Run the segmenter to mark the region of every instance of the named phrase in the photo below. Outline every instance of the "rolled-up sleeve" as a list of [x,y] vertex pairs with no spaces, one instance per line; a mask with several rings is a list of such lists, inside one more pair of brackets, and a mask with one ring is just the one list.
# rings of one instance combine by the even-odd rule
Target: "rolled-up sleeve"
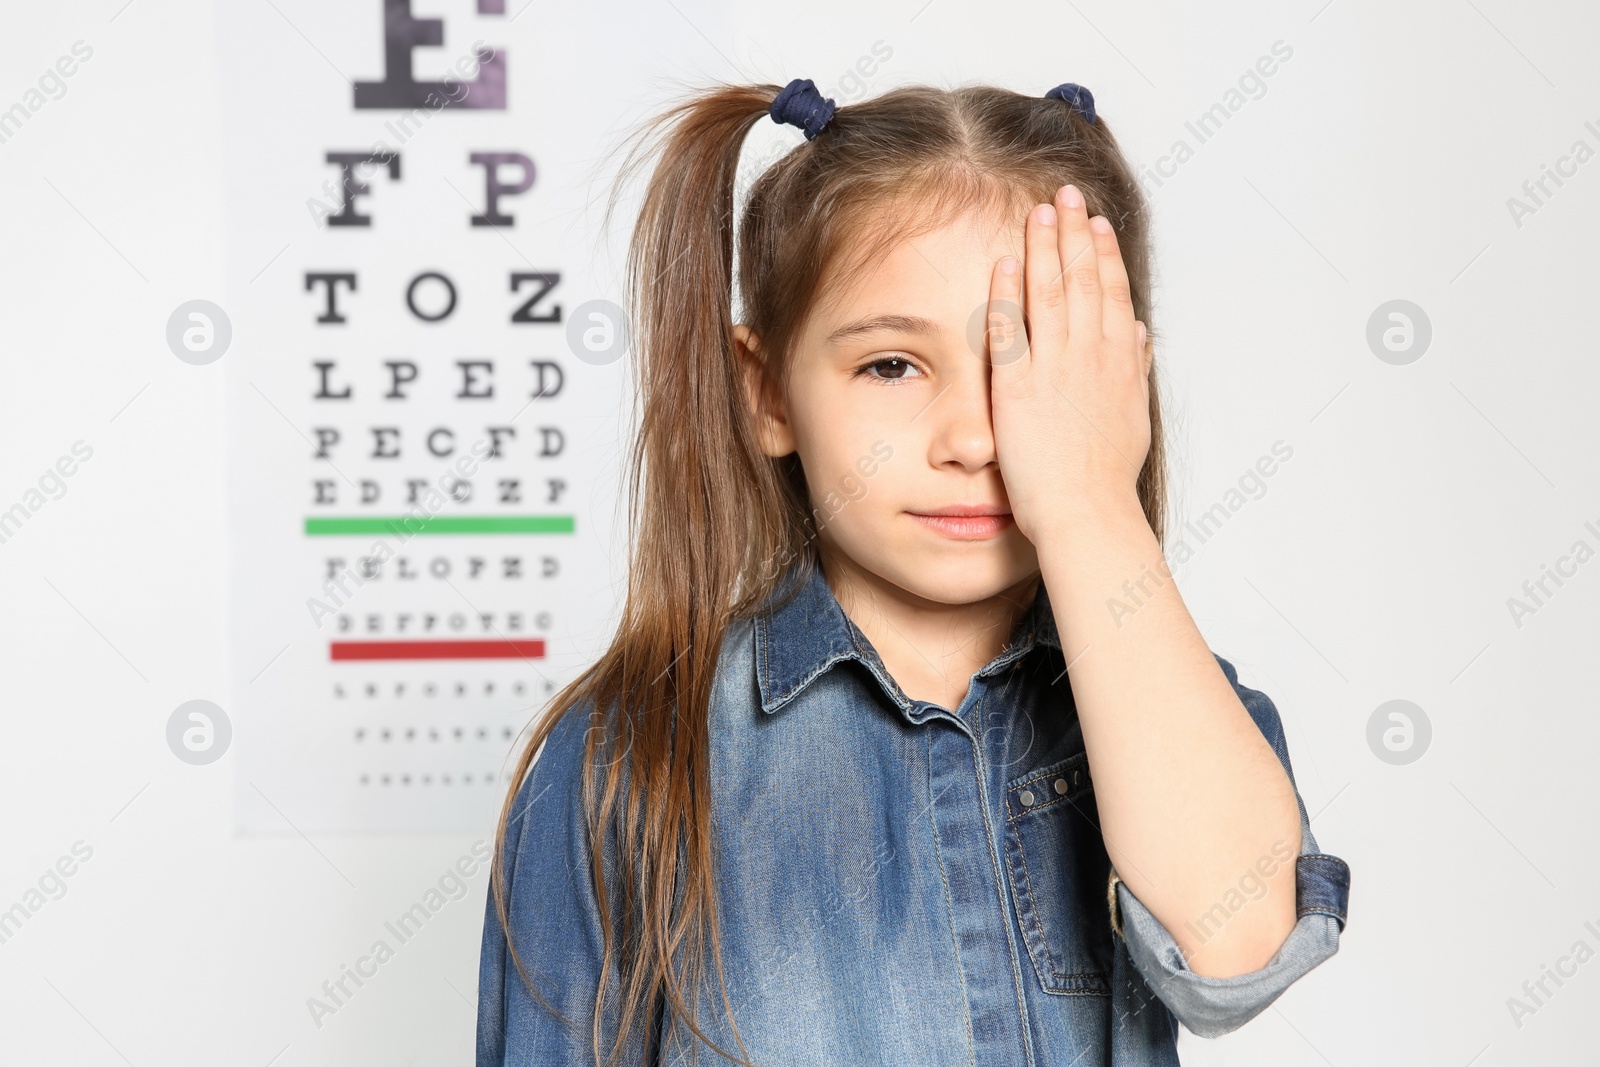
[[[604,958],[599,910],[591,879],[592,850],[583,813],[581,775],[589,716],[588,704],[569,709],[553,728],[516,797],[508,821],[503,860],[508,921],[503,928],[492,892],[487,902],[481,952],[476,1051],[476,1067],[499,1067],[510,1064],[576,1064],[593,1062],[594,1006]],[[616,1035],[616,966],[613,952],[606,1009],[599,1027],[603,1059]],[[508,950],[507,927],[523,966],[545,1002],[535,997]],[[610,887],[617,883],[610,840],[603,853]],[[624,1055],[624,1062],[641,1062],[637,1048]]]
[[[1125,940],[1131,959],[1151,989],[1185,1027],[1200,1037],[1217,1037],[1235,1030],[1266,1009],[1290,984],[1335,953],[1346,921],[1350,872],[1344,860],[1320,851],[1310,828],[1305,806],[1296,786],[1295,794],[1301,821],[1301,849],[1295,863],[1297,922],[1274,956],[1259,970],[1226,977],[1202,976],[1190,970],[1174,937],[1112,870],[1108,884],[1108,903],[1113,930]],[[1293,775],[1279,714],[1267,695],[1239,684],[1235,667],[1218,655],[1217,660],[1255,722],[1274,749],[1293,783]]]

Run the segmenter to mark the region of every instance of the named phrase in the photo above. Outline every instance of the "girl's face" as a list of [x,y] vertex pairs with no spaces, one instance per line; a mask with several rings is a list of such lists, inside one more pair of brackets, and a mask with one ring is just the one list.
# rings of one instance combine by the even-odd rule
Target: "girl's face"
[[[997,261],[1007,253],[1023,258],[1025,229],[972,213],[932,233],[900,242],[859,286],[814,312],[798,340],[781,408],[757,415],[764,450],[773,457],[799,452],[824,553],[836,553],[914,595],[939,603],[965,604],[997,596],[1038,571],[1035,549],[1014,525],[995,449],[984,328],[991,275]],[[735,330],[741,351],[760,342],[741,324]],[[935,518],[941,511],[980,511],[979,518]]]

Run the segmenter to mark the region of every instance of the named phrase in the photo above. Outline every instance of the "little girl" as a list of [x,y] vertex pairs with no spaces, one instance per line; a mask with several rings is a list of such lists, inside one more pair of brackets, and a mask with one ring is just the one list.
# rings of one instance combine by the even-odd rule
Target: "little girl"
[[[1038,98],[992,87],[906,88],[837,109],[804,78],[785,86],[721,86],[659,116],[670,132],[649,183],[628,259],[642,416],[633,457],[630,579],[618,633],[602,658],[559,694],[523,753],[501,818],[482,948],[478,1064],[964,1065],[1006,1067],[1176,1064],[1177,1022],[1208,1038],[1237,1029],[1336,949],[1346,918],[1349,868],[1316,848],[1274,704],[1206,646],[1163,560],[1164,457],[1150,322],[1149,214],[1131,170],[1086,89],[1068,83]],[[760,175],[742,208],[733,193],[742,139],[766,116],[803,127],[807,140]]]

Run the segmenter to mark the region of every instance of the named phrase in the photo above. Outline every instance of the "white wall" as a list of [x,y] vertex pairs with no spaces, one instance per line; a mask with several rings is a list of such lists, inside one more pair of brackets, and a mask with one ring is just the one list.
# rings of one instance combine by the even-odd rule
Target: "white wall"
[[[1507,601],[1580,540],[1600,548],[1600,482],[1593,470],[1594,341],[1584,323],[1595,286],[1600,162],[1587,161],[1537,205],[1521,189],[1582,142],[1600,151],[1600,95],[1591,55],[1600,16],[1580,3],[1105,4],[822,3],[793,14],[761,4],[510,5],[504,18],[477,17],[469,0],[426,2],[460,40],[489,36],[512,55],[513,114],[529,126],[523,146],[556,165],[546,229],[565,266],[601,287],[622,246],[600,253],[585,169],[679,83],[811,77],[845,103],[859,95],[843,76],[881,40],[893,50],[861,90],[985,80],[1036,93],[1066,80],[1088,85],[1132,157],[1151,167],[1182,137],[1195,151],[1156,188],[1159,329],[1181,523],[1216,504],[1279,439],[1294,453],[1179,574],[1186,599],[1212,645],[1277,702],[1319,843],[1352,866],[1351,914],[1340,952],[1239,1033],[1211,1043],[1183,1036],[1185,1063],[1356,1064],[1574,1062],[1600,997],[1600,964],[1583,965],[1518,1025],[1506,1002],[1581,941],[1600,949],[1600,867],[1587,843],[1597,729],[1586,668],[1597,634],[1600,564],[1587,563],[1519,626]],[[173,758],[166,720],[187,699],[231,700],[242,672],[229,574],[252,561],[229,552],[226,364],[276,358],[245,328],[222,363],[199,369],[175,360],[163,335],[172,308],[198,296],[226,303],[274,250],[244,247],[224,224],[257,114],[228,110],[230,70],[217,57],[219,3],[96,0],[11,10],[0,38],[0,109],[11,106],[80,39],[94,54],[0,151],[3,200],[0,507],[10,507],[80,438],[94,455],[0,552],[6,743],[0,746],[0,908],[13,904],[80,840],[93,854],[0,950],[0,1053],[9,1063],[291,1064],[470,1063],[484,874],[334,1016],[315,1026],[305,1002],[491,829],[425,836],[315,832],[235,837],[239,751],[199,768]],[[236,0],[221,18],[302,94],[348,93],[339,76],[379,74],[378,3]],[[1419,304],[1432,324],[1431,347],[1409,366],[1380,361],[1365,340],[1372,312],[1394,298]],[[1369,719],[1391,699],[1415,701],[1432,725],[1430,750],[1413,764],[1385,763],[1368,744]],[[611,590],[619,578],[611,489],[597,474],[580,506],[590,589]],[[559,677],[602,644],[613,603],[569,604],[552,637]],[[1185,129],[1280,40],[1293,52],[1205,144]],[[614,421],[597,417],[583,441],[598,467],[620,447]],[[595,378],[585,403],[620,412],[622,378]],[[1538,209],[1515,219],[1509,197]]]

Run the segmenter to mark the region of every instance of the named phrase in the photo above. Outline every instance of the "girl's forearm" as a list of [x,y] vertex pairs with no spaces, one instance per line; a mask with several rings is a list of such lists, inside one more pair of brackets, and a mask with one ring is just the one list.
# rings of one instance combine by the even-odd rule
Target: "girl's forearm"
[[[1301,849],[1299,812],[1291,781],[1272,748],[1236,694],[1182,601],[1136,497],[1119,504],[1065,516],[1036,548],[1069,671],[1071,689],[1081,722],[1106,849],[1119,876],[1174,937],[1195,973],[1216,976],[1244,973],[1265,965],[1295,925],[1295,858]],[[1241,886],[1254,887],[1258,880],[1267,886],[1264,895],[1238,908]]]

